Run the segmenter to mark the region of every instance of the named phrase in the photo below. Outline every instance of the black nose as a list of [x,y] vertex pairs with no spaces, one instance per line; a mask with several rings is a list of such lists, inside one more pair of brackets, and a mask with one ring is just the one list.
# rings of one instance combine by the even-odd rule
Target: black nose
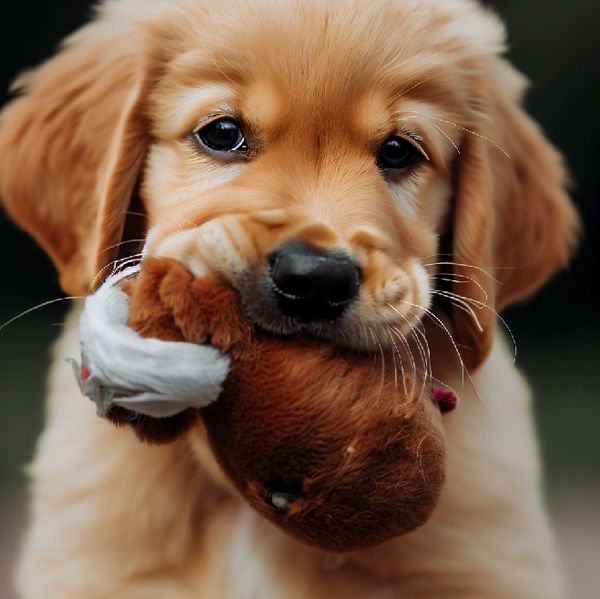
[[274,292],[280,309],[287,316],[294,317],[306,322],[317,320],[333,320],[339,317],[350,303],[358,297],[361,279],[360,267],[344,254],[323,251],[297,244],[288,244],[270,255],[269,259]]

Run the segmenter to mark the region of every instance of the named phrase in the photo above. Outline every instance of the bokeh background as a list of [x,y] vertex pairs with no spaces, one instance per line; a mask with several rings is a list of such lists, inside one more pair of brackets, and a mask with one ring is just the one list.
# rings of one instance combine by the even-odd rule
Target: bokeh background
[[[508,23],[511,59],[533,82],[526,106],[566,155],[575,181],[574,196],[586,227],[585,239],[571,268],[557,278],[531,302],[510,310],[505,316],[516,337],[519,351],[518,365],[525,371],[535,391],[540,439],[546,466],[547,496],[570,586],[570,597],[578,599],[600,599],[600,329],[599,304],[597,296],[600,183],[600,3],[596,0],[496,0],[488,2]],[[26,315],[0,331],[0,598],[12,598],[9,582],[27,515],[25,465],[30,461],[44,418],[43,398],[49,346],[60,332],[67,302],[58,302]],[[88,19],[91,3],[87,0],[63,0],[45,3],[29,0],[0,0],[0,104],[7,100],[7,85],[20,70],[33,66],[51,54],[60,39]],[[62,296],[53,267],[32,241],[0,215],[0,324],[30,307]]]

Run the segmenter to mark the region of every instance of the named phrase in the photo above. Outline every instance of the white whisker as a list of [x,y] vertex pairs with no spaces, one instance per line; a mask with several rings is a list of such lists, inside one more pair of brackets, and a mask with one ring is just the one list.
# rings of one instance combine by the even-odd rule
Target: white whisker
[[[408,392],[406,386],[406,382],[403,370],[403,361],[401,353],[391,332],[389,330],[387,331],[395,351],[391,354],[394,356],[394,365],[396,365],[395,358],[396,353],[400,362],[400,372],[403,385],[403,389],[405,396],[408,396]],[[398,387],[398,372],[399,371],[395,370],[395,376],[396,390]]]
[[[482,333],[484,329],[479,320],[472,307],[463,299],[458,298],[455,294],[438,290],[433,290],[432,293],[436,295],[450,299],[452,304],[466,313],[471,317],[476,325],[479,332]],[[476,306],[480,309],[481,309],[481,306]]]
[[465,132],[485,141],[491,144],[505,155],[508,159],[512,159],[509,153],[497,143],[491,139],[485,136],[467,128],[461,125],[445,119],[416,111],[406,111],[406,112],[415,114],[447,124]]
[[501,284],[499,280],[497,279],[483,268],[478,266],[461,263],[446,261],[442,262],[436,262],[427,264],[423,264],[424,267],[443,266],[455,266],[467,268],[471,268],[480,272],[495,282]]
[[99,253],[103,253],[112,249],[117,248],[124,245],[132,243],[141,243],[145,242],[145,239],[128,239],[130,240],[125,240],[115,244],[106,247],[99,252]]
[[[428,117],[424,116],[420,117],[424,119],[426,120],[442,134],[450,143],[456,151],[459,156],[461,153],[459,148],[454,141],[440,126],[435,123]],[[405,120],[416,118],[420,118],[419,117],[407,116],[400,119]]]
[[[392,357],[394,376],[394,387],[397,392],[398,389],[398,368],[396,360],[396,352],[392,351]],[[394,342],[393,337],[389,331],[387,331],[393,344]]]
[[464,375],[466,374],[479,400],[490,409],[492,409],[490,405],[482,398],[474,381],[469,371],[466,367],[456,343],[451,333],[448,328],[441,319],[430,310],[424,307],[412,303],[405,300],[400,300],[401,302],[423,311],[445,331],[455,351],[461,366],[461,384],[464,388]]
[[449,282],[455,284],[462,284],[471,283],[478,287],[484,296],[484,302],[487,302],[489,298],[488,294],[482,285],[472,277],[467,275],[450,273],[436,273],[432,275],[428,275],[428,278],[431,280],[437,279],[445,282]]
[[102,268],[98,272],[93,278],[89,288],[94,289],[97,280],[102,277],[106,270],[112,267],[111,276],[112,276],[118,272],[118,270],[124,268],[130,264],[134,264],[141,261],[143,254],[141,253],[136,254],[112,261],[107,264]]
[[68,297],[63,297],[45,301],[21,312],[3,323],[0,327],[0,332],[13,323],[19,319],[37,310],[56,303],[68,300],[77,299],[85,299],[85,296],[66,296]]
[[[430,352],[427,340],[423,333],[423,339],[427,348],[426,350],[419,337],[419,330],[399,311],[391,304],[386,304],[399,315],[403,318],[413,332],[413,338],[417,346],[424,370],[424,376],[422,390],[423,393],[427,386],[427,379],[428,375],[431,371]],[[415,380],[417,379],[415,372]],[[416,372],[416,363],[415,365],[415,370]]]
[[433,290],[433,293],[439,295],[443,295],[444,297],[451,298],[456,301],[460,301],[465,303],[470,302],[480,309],[488,309],[498,318],[505,328],[509,335],[514,348],[513,357],[513,363],[516,363],[517,359],[518,349],[516,339],[511,329],[505,319],[491,306],[485,303],[470,297],[460,295],[452,292],[446,291]]
[[379,349],[382,361],[382,369],[380,382],[380,386],[378,394],[378,400],[381,396],[385,383],[385,357],[382,345],[375,333],[371,327],[368,328],[370,332]]
[[395,98],[396,101],[410,92],[424,84],[430,81],[433,77],[429,77],[425,79],[424,79],[413,85],[407,88],[402,89],[398,95]]
[[396,327],[391,326],[390,329],[395,335],[400,342],[401,342],[407,353],[412,366],[412,373],[410,393],[412,395],[415,391],[415,387],[417,379],[417,367],[414,355],[406,338],[404,334]]

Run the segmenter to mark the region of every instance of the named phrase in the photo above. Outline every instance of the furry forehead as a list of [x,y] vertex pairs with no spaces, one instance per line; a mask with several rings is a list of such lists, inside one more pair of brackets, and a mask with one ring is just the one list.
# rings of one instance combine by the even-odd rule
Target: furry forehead
[[500,53],[504,47],[504,30],[496,16],[470,0],[404,0],[400,1],[336,0],[324,3],[319,0],[230,0],[222,3],[212,0],[179,0],[145,3],[138,0],[113,0],[102,7],[103,16],[117,27],[131,26],[130,42],[143,44],[147,62],[149,104],[155,134],[159,137],[181,134],[168,125],[180,124],[171,112],[191,100],[189,91],[205,83],[228,84],[239,97],[248,94],[254,83],[269,83],[288,113],[310,106],[322,115],[330,108],[332,115],[351,98],[367,91],[381,91],[389,102],[418,87],[418,96],[443,103],[450,111],[448,115],[465,118],[465,111],[482,108],[470,105],[470,86],[473,78],[486,73],[486,58]]

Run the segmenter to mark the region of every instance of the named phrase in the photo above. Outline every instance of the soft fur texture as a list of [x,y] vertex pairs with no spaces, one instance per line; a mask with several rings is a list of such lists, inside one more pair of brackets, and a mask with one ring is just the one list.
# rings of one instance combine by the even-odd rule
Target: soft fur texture
[[96,293],[88,296],[80,323],[80,331],[82,363],[71,360],[75,375],[85,395],[94,401],[100,416],[106,416],[115,406],[127,409],[132,413],[159,418],[166,418],[177,414],[190,407],[201,408],[216,400],[222,391],[222,384],[229,370],[229,359],[216,349],[209,346],[182,342],[174,337],[172,342],[142,337],[128,325],[129,303],[127,295],[120,287],[139,272],[139,266],[132,266],[107,279]]
[[[444,447],[439,410],[432,400],[423,402],[423,389],[408,380],[406,390],[399,388],[396,373],[389,369],[384,380],[373,376],[372,359],[369,355],[338,351],[330,344],[309,339],[294,340],[280,339],[254,329],[243,316],[236,291],[211,277],[194,279],[177,261],[148,259],[143,262],[140,276],[130,283],[131,303],[129,323],[145,337],[212,345],[231,358],[231,367],[220,398],[201,411],[212,448],[222,468],[252,507],[299,540],[325,550],[348,551],[377,544],[414,529],[426,522],[437,502],[444,477]],[[190,409],[166,420],[139,415],[135,420],[118,413],[118,422],[129,422],[143,440],[154,442],[176,438],[198,423],[199,410]],[[271,492],[290,489],[297,498],[280,510],[270,502]]]
[[[121,248],[134,253],[132,240],[149,236],[150,255],[176,258],[198,275],[204,262],[235,286],[250,321],[277,334],[320,336],[340,347],[394,354],[404,362],[374,364],[374,371],[427,372],[461,394],[460,409],[444,417],[447,451],[446,483],[435,513],[423,527],[374,548],[335,558],[300,546],[242,504],[216,466],[201,427],[165,448],[144,447],[129,430],[116,430],[95,416],[93,406],[81,398],[63,357],[78,355],[74,313],[55,351],[47,425],[33,467],[33,518],[19,573],[19,587],[26,598],[312,598],[326,597],[405,598],[559,598],[560,578],[540,496],[538,466],[527,391],[496,328],[496,311],[531,294],[568,260],[577,234],[577,216],[565,192],[566,174],[559,155],[520,108],[524,79],[501,58],[505,38],[498,20],[471,0],[230,0],[117,0],[104,3],[96,19],[71,37],[59,54],[18,82],[21,93],[0,116],[0,194],[10,215],[37,239],[55,261],[66,292],[84,294],[99,284]],[[334,324],[303,326],[279,316],[264,285],[269,253],[290,240],[347,253],[363,269],[360,300]],[[221,160],[202,151],[189,137],[198,126],[219,115],[233,115],[243,123],[251,152],[247,159]],[[428,155],[410,173],[385,177],[373,157],[391,134],[402,135]],[[441,302],[452,305],[450,319],[444,316]]]

